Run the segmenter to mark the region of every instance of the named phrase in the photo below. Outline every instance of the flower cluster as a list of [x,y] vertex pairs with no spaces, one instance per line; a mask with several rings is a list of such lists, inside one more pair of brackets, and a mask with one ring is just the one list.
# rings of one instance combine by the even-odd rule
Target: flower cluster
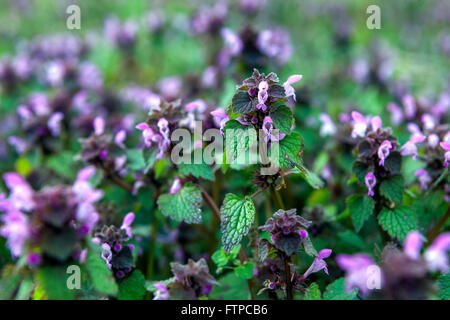
[[120,228],[115,227],[114,225],[106,226],[106,225],[96,230],[93,240],[94,243],[101,244],[102,250],[101,257],[105,262],[109,269],[111,269],[117,278],[123,278],[128,274],[130,274],[135,266],[132,254],[134,247],[132,244],[125,244],[133,237],[131,225],[135,217],[134,213],[131,212],[126,215]]
[[4,224],[0,230],[2,236],[7,239],[7,244],[13,256],[18,257],[26,254],[30,266],[36,266],[46,260],[63,262],[69,259],[78,259],[82,261],[85,257],[81,241],[92,232],[98,220],[98,214],[95,208],[95,203],[103,196],[103,192],[92,188],[88,181],[94,175],[94,167],[89,167],[80,171],[73,186],[63,186],[47,187],[39,191],[34,191],[25,179],[17,173],[6,173],[3,179],[10,190],[10,194],[8,198],[1,194],[0,210],[4,212],[1,220]]

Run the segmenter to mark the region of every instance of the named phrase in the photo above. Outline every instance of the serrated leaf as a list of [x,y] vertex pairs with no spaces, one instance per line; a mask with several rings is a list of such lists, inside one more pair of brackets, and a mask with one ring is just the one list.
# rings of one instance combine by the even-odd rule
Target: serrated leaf
[[400,175],[395,175],[388,178],[381,183],[380,188],[380,193],[388,199],[396,203],[401,203],[403,198],[404,184],[404,180],[402,176]]
[[138,149],[130,149],[126,151],[127,161],[127,165],[130,169],[135,170],[139,170],[143,169],[146,165],[142,151]]
[[439,295],[440,299],[445,300],[450,300],[450,274],[443,274],[438,277],[437,282],[440,288],[440,292]]
[[301,154],[303,147],[303,139],[301,135],[297,132],[293,132],[285,137],[279,143],[279,162],[280,168],[285,168],[292,169],[296,165],[302,164]]
[[249,197],[242,198],[230,193],[225,196],[223,204],[220,209],[221,217],[221,222],[222,242],[225,252],[230,252],[234,246],[240,243],[243,237],[248,233],[250,228],[253,223],[255,214],[255,208],[253,202]]
[[274,84],[270,86],[268,90],[268,95],[272,97],[279,98],[285,98],[286,96],[285,90],[283,86],[276,84]]
[[178,165],[178,168],[183,175],[187,176],[191,175],[197,178],[202,178],[207,180],[214,181],[214,173],[211,167],[204,163],[198,164],[186,164],[182,163]]
[[364,223],[370,216],[373,212],[375,205],[374,200],[370,197],[366,195],[361,195],[358,194],[348,197],[346,203],[352,218],[356,233],[357,231],[358,233],[364,224]]
[[407,206],[401,206],[391,210],[386,208],[382,210],[378,218],[379,223],[384,230],[388,232],[390,236],[403,240],[409,232],[418,228],[417,223],[417,217],[415,211],[411,207]]
[[236,258],[241,247],[239,244],[232,249],[230,253],[226,253],[223,248],[220,249],[215,252],[214,253],[211,257],[213,261],[218,267],[219,268],[221,268],[227,265],[228,263]]
[[233,96],[231,105],[234,113],[247,113],[252,111],[254,106],[253,102],[250,96],[247,91],[239,91]]
[[255,265],[254,264],[250,262],[246,262],[246,263],[235,268],[234,267],[234,272],[236,275],[237,276],[244,279],[249,279],[253,277]]
[[356,298],[357,294],[357,288],[353,289],[350,293],[345,290],[345,280],[344,278],[340,278],[335,281],[329,285],[327,287],[323,295],[323,299],[326,300],[352,300]]
[[304,297],[304,300],[321,300],[321,293],[318,285],[314,282],[306,289]]
[[201,210],[202,200],[201,191],[195,186],[188,182],[180,191],[174,194],[164,194],[159,197],[157,201],[158,207],[165,216],[168,216],[177,221],[184,221],[187,223],[201,223]]
[[101,251],[99,246],[93,244],[89,247],[85,266],[88,274],[89,280],[92,283],[95,290],[100,293],[112,296],[117,295],[118,287],[111,272],[106,265],[105,261],[101,257]]
[[369,171],[370,171],[368,166],[364,163],[360,161],[355,161],[352,166],[352,171],[355,175],[360,183],[365,183],[365,177]]
[[270,112],[270,116],[273,122],[274,128],[279,130],[279,131],[283,133],[288,134],[291,132],[291,129],[293,121],[293,115],[291,111],[287,106],[283,105],[279,106],[277,106],[272,108]]
[[395,152],[391,152],[389,156],[385,160],[384,166],[385,168],[386,169],[392,173],[400,173],[401,169],[402,162],[402,158],[401,154],[397,151],[393,151]]
[[316,249],[315,249],[309,236],[302,240],[302,244],[306,254],[310,256],[317,256],[318,254]]
[[258,244],[258,261],[262,263],[267,257],[269,253],[269,241],[265,239],[261,239]]
[[229,120],[226,124],[224,128],[225,140],[225,151],[224,155],[225,159],[224,163],[228,164],[232,164],[238,158],[240,163],[246,159],[244,158],[248,153],[250,146],[257,141],[256,130],[247,126],[243,125],[236,120]]
[[145,278],[141,272],[141,271],[135,269],[132,274],[121,281],[119,285],[118,300],[142,300],[145,293],[146,293]]

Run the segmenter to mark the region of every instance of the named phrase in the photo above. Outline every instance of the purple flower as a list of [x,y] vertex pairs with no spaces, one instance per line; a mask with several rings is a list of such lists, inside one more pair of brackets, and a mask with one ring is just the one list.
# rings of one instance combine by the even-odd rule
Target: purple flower
[[132,230],[131,225],[133,222],[135,218],[135,214],[133,212],[129,212],[124,218],[121,228],[122,229],[126,230],[126,232],[129,238],[132,238]]
[[425,136],[418,134],[413,134],[413,135],[410,140],[405,143],[399,150],[402,156],[406,156],[413,155],[413,159],[416,160],[418,156],[418,150],[416,144],[419,143],[423,142],[426,138]]
[[156,158],[160,159],[162,158],[169,147],[171,143],[169,135],[169,131],[168,122],[165,118],[161,118],[158,122],[158,127],[163,139],[159,142],[159,152]]
[[379,163],[380,166],[384,166],[385,159],[389,156],[390,152],[390,151],[394,149],[394,147],[390,141],[386,140],[384,141],[383,141],[378,149],[378,156],[380,160]]
[[290,37],[288,32],[284,30],[277,28],[272,29],[268,29],[261,31],[258,36],[256,44],[259,50],[268,57],[273,58],[280,64],[285,64],[290,58],[293,52],[292,46],[290,42]]
[[53,114],[52,114],[48,120],[47,123],[48,128],[50,129],[51,133],[53,136],[57,136],[60,134],[61,126],[61,122],[64,117],[62,113],[61,112],[57,112]]
[[175,99],[180,93],[183,84],[181,79],[180,78],[176,76],[171,76],[173,77],[168,77],[161,79],[158,83],[158,88],[165,99],[170,101],[171,100]]
[[368,189],[368,195],[373,197],[374,195],[373,187],[374,188],[376,184],[376,179],[375,175],[371,172],[370,172],[366,174],[365,179],[365,183]]
[[351,292],[354,288],[358,288],[363,295],[368,295],[370,291],[367,281],[369,281],[368,268],[374,264],[373,260],[368,256],[364,254],[356,254],[352,256],[344,254],[341,254],[336,257],[336,261],[339,267],[345,271],[346,271],[345,285],[346,291]]
[[8,137],[8,144],[14,147],[15,148],[17,153],[20,154],[24,153],[28,147],[26,142],[21,138],[15,136],[12,136]]
[[157,288],[155,289],[157,289],[154,294],[153,300],[169,300],[170,298],[170,294],[166,286],[162,282],[158,282],[153,285]]
[[9,200],[5,200],[4,194],[0,194],[0,211],[3,211],[4,213],[0,218],[3,225],[0,229],[0,235],[6,238],[7,242],[6,244],[10,249],[13,256],[17,257],[21,255],[23,250],[23,246],[30,236],[30,228],[28,218],[25,214],[16,208],[13,203]]
[[351,113],[353,129],[351,134],[352,138],[360,137],[364,137],[368,126],[367,121],[365,117],[359,113],[355,111]]
[[230,120],[230,117],[226,114],[225,110],[221,109],[222,108],[218,108],[211,112],[210,113],[216,126],[220,128],[221,133],[223,134],[223,130],[225,126],[226,122]]
[[323,260],[331,255],[332,251],[331,249],[324,249],[319,252],[317,257],[316,257],[311,265],[302,277],[302,279],[306,279],[311,273],[314,273],[319,271],[323,269],[326,274],[328,275],[328,271],[326,262]]
[[11,193],[8,199],[17,210],[22,210],[29,211],[33,209],[35,205],[33,198],[34,191],[32,189],[22,176],[14,172],[6,173],[3,176],[6,186],[10,189]]
[[121,130],[115,135],[114,140],[115,144],[121,148],[125,148],[124,142],[126,138],[126,134],[127,135],[125,130]]
[[448,167],[450,162],[450,143],[448,142],[441,142],[440,145],[446,152],[445,151],[444,157],[444,161],[443,165],[446,167]]
[[96,211],[94,204],[103,197],[103,191],[94,189],[90,184],[88,180],[95,174],[95,167],[91,166],[83,169],[79,172],[76,180],[72,188],[75,195],[75,198],[78,204],[76,215],[76,219],[83,224],[86,229],[88,234],[95,226],[98,221],[99,217]]
[[224,40],[225,44],[225,48],[231,55],[232,56],[236,56],[240,54],[243,48],[243,44],[242,41],[237,34],[230,29],[229,28],[225,28],[221,30],[221,35]]
[[111,269],[112,267],[111,261],[112,259],[112,252],[110,247],[107,243],[103,243],[102,246],[102,250],[101,257],[105,262],[108,268]]
[[404,105],[405,114],[407,119],[413,119],[417,111],[417,108],[414,99],[411,95],[405,95],[402,99],[403,107]]
[[104,133],[105,123],[104,119],[101,117],[96,117],[94,120],[93,125],[95,134],[97,135],[101,135]]
[[439,270],[443,273],[447,273],[449,268],[448,259],[448,253],[447,253],[450,249],[450,231],[445,233],[441,234],[434,240],[432,244],[425,252],[425,260],[427,261],[428,267],[432,272]]
[[415,172],[415,176],[418,177],[421,187],[421,189],[426,190],[428,189],[428,185],[432,180],[431,176],[429,175],[427,171],[423,169],[420,169]]
[[187,112],[190,113],[195,111],[196,109],[199,113],[203,113],[207,108],[207,106],[206,104],[203,100],[199,99],[196,100],[189,103],[185,106]]
[[380,117],[378,116],[376,116],[371,119],[372,130],[375,132],[382,127],[382,121]]
[[436,125],[435,121],[431,115],[429,114],[423,114],[421,118],[421,120],[423,124],[425,130],[430,130],[434,129]]
[[141,123],[136,126],[136,129],[144,131],[142,133],[146,147],[151,147],[152,143],[153,142],[157,142],[162,138],[158,135],[160,134],[155,134],[155,132],[149,127],[147,123]]
[[404,118],[402,109],[395,103],[391,103],[393,102],[389,103],[387,108],[388,110],[391,114],[391,121],[393,125],[397,125],[401,124]]
[[291,75],[287,80],[287,81],[283,83],[283,86],[285,90],[286,97],[288,97],[292,96],[295,102],[296,100],[295,89],[291,85],[301,80],[302,79],[302,75]]
[[430,134],[427,139],[427,144],[432,148],[436,148],[439,144],[440,140],[438,135],[436,134]]
[[258,90],[258,103],[256,107],[256,108],[262,110],[264,113],[267,109],[267,105],[266,107],[265,103],[267,100],[268,96],[268,92],[267,92],[269,87],[268,83],[266,81],[262,81],[259,83]]
[[170,194],[174,194],[180,191],[181,189],[181,182],[179,178],[177,176],[172,183],[171,187],[170,188]]
[[31,267],[35,267],[39,266],[42,262],[42,257],[40,254],[33,252],[32,252],[28,254],[27,259],[27,264]]
[[263,125],[262,128],[265,135],[265,141],[268,142],[269,140],[272,141],[278,141],[283,139],[285,135],[282,135],[284,134],[278,132],[278,138],[276,135],[272,134],[274,128],[273,127],[273,122],[270,116],[266,116],[263,121]]
[[404,243],[403,250],[406,255],[411,258],[411,259],[416,260],[420,258],[420,252],[423,243],[422,236],[418,231],[411,231],[407,236]]

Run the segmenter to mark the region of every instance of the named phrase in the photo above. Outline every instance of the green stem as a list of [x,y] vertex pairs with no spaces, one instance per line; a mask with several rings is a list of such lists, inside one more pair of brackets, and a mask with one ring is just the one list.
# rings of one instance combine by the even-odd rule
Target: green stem
[[148,280],[152,280],[154,272],[155,253],[156,247],[156,238],[157,234],[158,218],[156,213],[155,213],[152,225],[152,229],[151,240],[150,244],[148,260],[147,269],[147,278]]

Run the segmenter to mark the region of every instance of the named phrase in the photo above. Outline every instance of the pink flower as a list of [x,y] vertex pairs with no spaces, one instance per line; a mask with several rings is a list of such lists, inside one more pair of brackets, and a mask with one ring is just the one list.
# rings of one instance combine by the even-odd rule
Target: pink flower
[[371,172],[370,172],[366,174],[365,179],[365,183],[368,189],[368,195],[373,197],[374,195],[373,188],[375,187],[376,183],[376,179],[375,175]]
[[125,216],[122,224],[121,229],[125,229],[129,238],[133,237],[132,236],[132,230],[131,225],[133,222],[135,218],[135,215],[132,211]]
[[353,129],[351,136],[354,138],[359,137],[364,137],[368,126],[367,121],[365,117],[359,113],[355,111],[351,113]]
[[0,228],[0,235],[7,239],[6,245],[10,248],[12,256],[17,257],[22,254],[24,245],[31,235],[29,222],[27,216],[17,208],[14,205],[10,200],[5,200],[4,194],[0,194],[0,211],[4,212],[0,219],[4,225]]
[[423,114],[421,118],[421,120],[423,124],[425,130],[433,130],[436,125],[435,121],[431,115],[429,114]]
[[390,141],[386,140],[384,141],[383,141],[378,149],[378,156],[380,160],[379,163],[380,166],[384,166],[384,162],[387,157],[389,156],[390,152],[390,151],[394,149],[394,147]]
[[61,126],[61,122],[64,117],[62,113],[61,112],[57,112],[53,114],[52,114],[48,120],[47,123],[48,128],[50,129],[51,133],[53,136],[57,136],[60,134]]
[[96,135],[101,135],[104,133],[105,123],[104,119],[101,117],[96,117],[94,120],[93,124],[94,128],[94,131]]
[[427,139],[427,144],[432,148],[436,148],[439,144],[440,140],[438,135],[436,134],[430,134]]
[[124,142],[126,138],[126,132],[125,130],[121,130],[115,135],[114,140],[115,144],[121,148],[125,148]]
[[444,161],[443,165],[446,167],[448,167],[450,162],[450,143],[448,142],[441,142],[440,145],[446,152],[445,151],[444,157]]
[[410,140],[405,143],[399,150],[402,156],[406,156],[413,155],[413,159],[416,160],[418,155],[418,150],[416,144],[419,143],[423,142],[426,138],[425,136],[418,134],[413,134],[413,135]]
[[150,147],[152,144],[152,142],[156,142],[160,140],[161,138],[162,137],[158,134],[154,134],[156,133],[149,127],[147,123],[143,122],[145,123],[141,123],[136,126],[136,129],[144,131],[142,133],[146,147]]
[[259,91],[258,92],[258,103],[256,107],[258,109],[260,109],[265,112],[267,110],[267,106],[265,104],[266,100],[267,102],[268,94],[268,90],[269,86],[267,82],[265,81],[261,81],[263,82],[260,82],[258,87]]
[[112,267],[111,261],[112,259],[112,253],[111,248],[107,243],[103,243],[102,246],[102,250],[101,257],[105,262],[108,268],[111,269]]
[[243,48],[243,44],[241,40],[237,34],[230,29],[229,28],[225,28],[221,30],[221,35],[224,40],[225,44],[225,49],[232,55],[230,56],[235,56],[239,55]]
[[291,75],[287,80],[287,81],[283,83],[283,86],[285,90],[286,96],[287,97],[288,97],[292,96],[295,102],[296,100],[295,90],[292,86],[292,84],[297,82],[301,80],[302,79],[302,75]]
[[382,127],[382,121],[380,117],[378,116],[376,116],[371,119],[372,130],[375,131],[376,131]]
[[302,277],[302,279],[306,279],[311,273],[314,273],[319,271],[323,269],[326,274],[328,275],[328,271],[326,262],[323,260],[331,255],[332,251],[331,249],[324,249],[319,252],[317,257],[316,257],[311,265]]
[[403,107],[404,105],[405,114],[407,119],[411,119],[415,116],[417,109],[414,99],[411,95],[405,95],[402,99]]
[[333,135],[335,134],[337,130],[335,125],[328,114],[322,113],[319,116],[319,118],[322,123],[322,125],[320,129],[320,136],[324,137],[326,136]]
[[172,183],[171,187],[170,188],[170,194],[174,194],[180,191],[181,189],[181,182],[179,178],[177,176]]
[[22,176],[14,172],[4,173],[3,177],[6,185],[11,191],[10,195],[8,199],[18,210],[22,210],[29,211],[33,209],[35,205],[34,203],[33,196],[34,192],[26,180]]
[[395,103],[391,103],[393,102],[389,103],[387,108],[391,115],[391,121],[393,125],[398,125],[402,123],[403,119],[404,118],[402,109]]
[[423,241],[422,240],[422,235],[417,231],[412,231],[406,236],[403,248],[404,253],[412,259],[416,260],[420,258],[420,249],[421,251]]
[[339,267],[345,271],[346,271],[345,283],[345,287],[348,292],[351,292],[354,288],[358,288],[362,295],[369,295],[370,290],[367,284],[369,277],[368,272],[368,268],[374,264],[373,260],[368,256],[364,254],[356,254],[351,256],[345,254],[341,254],[337,256],[336,261]]
[[187,112],[192,112],[196,110],[200,113],[204,112],[207,108],[207,107],[206,103],[202,100],[200,99],[198,99],[189,103],[185,106]]
[[169,300],[170,298],[170,294],[166,286],[162,282],[158,282],[153,285],[157,288],[157,289],[154,294],[153,300]]
[[27,262],[30,267],[35,267],[39,266],[42,262],[42,256],[39,254],[35,252],[30,252],[32,253],[29,253],[27,258]]
[[221,109],[222,108],[218,108],[211,112],[210,113],[216,126],[220,128],[221,133],[223,134],[223,128],[224,128],[227,121],[231,119],[230,118],[226,113],[225,110]]
[[439,270],[443,273],[447,273],[449,269],[448,258],[448,253],[447,253],[450,249],[450,231],[445,233],[441,234],[434,240],[432,244],[425,252],[424,256],[426,261],[427,261],[428,267],[432,272]]

